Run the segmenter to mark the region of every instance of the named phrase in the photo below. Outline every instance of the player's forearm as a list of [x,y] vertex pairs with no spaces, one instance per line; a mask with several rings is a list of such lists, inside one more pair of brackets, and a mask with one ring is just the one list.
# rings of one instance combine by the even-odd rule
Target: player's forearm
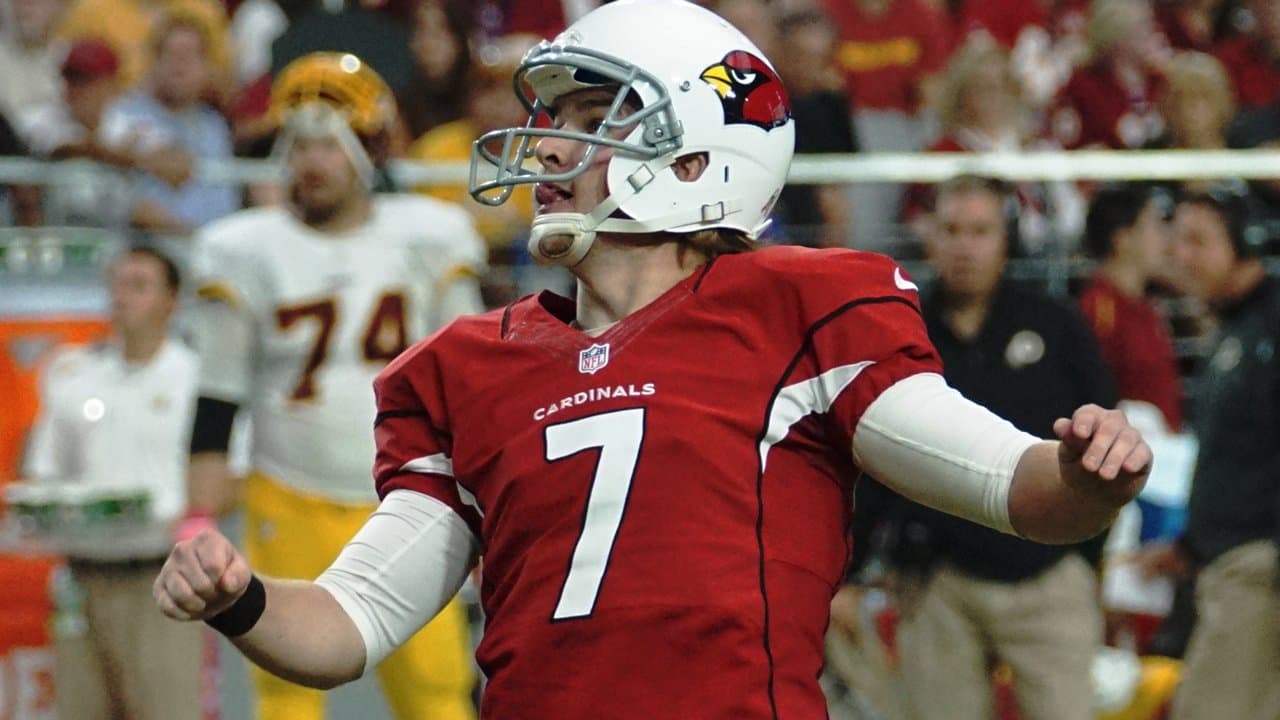
[[366,657],[365,645],[356,626],[329,592],[313,582],[264,578],[266,601],[263,615],[249,632],[232,639],[233,644],[250,660],[263,669],[286,680],[312,688],[329,689],[358,678],[363,674]]
[[1043,442],[1032,446],[1023,454],[1015,469],[1008,500],[1010,522],[1019,535],[1038,542],[1056,544],[1076,543],[1095,537],[1112,523],[1122,506],[1111,497],[1096,493],[1083,492],[1064,481],[1058,456],[1058,442]]
[[190,457],[188,472],[188,507],[194,510],[219,515],[231,511],[236,506],[239,496],[239,481],[230,470],[226,453],[206,451],[194,453]]

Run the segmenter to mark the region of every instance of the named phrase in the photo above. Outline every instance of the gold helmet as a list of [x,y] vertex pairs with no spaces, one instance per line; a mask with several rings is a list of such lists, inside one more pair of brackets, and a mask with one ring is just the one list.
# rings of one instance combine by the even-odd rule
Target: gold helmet
[[321,103],[338,110],[345,118],[352,130],[361,135],[371,136],[390,128],[396,117],[394,96],[385,81],[368,65],[352,54],[332,52],[314,52],[292,61],[281,71],[273,83],[270,102],[270,115],[279,127],[287,124],[290,114],[305,106]]
[[366,187],[371,188],[375,181],[374,163],[362,141],[371,139],[390,129],[396,120],[395,100],[390,88],[373,69],[354,55],[334,52],[315,52],[294,60],[279,73],[272,87],[269,117],[279,132],[274,153],[277,157],[284,157],[299,138],[335,137],[352,162]]

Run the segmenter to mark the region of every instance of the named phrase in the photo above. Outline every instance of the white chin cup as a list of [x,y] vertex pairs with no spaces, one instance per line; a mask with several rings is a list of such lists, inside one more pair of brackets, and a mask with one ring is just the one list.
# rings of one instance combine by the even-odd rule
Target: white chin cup
[[[527,246],[530,253],[539,263],[562,265],[566,267],[572,267],[579,263],[588,253],[596,237],[595,226],[588,215],[577,213],[549,213],[534,217]],[[554,255],[547,254],[542,247],[542,242],[545,238],[564,235],[569,236],[571,240],[565,251]]]

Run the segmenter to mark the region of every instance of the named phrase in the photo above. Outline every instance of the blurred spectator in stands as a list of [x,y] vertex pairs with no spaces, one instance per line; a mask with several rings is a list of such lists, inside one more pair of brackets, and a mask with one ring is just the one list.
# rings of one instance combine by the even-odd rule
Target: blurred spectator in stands
[[422,0],[418,4],[412,29],[411,47],[415,64],[415,72],[407,87],[397,95],[410,137],[419,138],[430,129],[461,118],[467,112],[468,94],[467,86],[472,58],[468,42],[474,28],[473,9],[462,3],[445,0]]
[[1091,199],[1083,245],[1090,256],[1100,264],[1092,280],[1080,297],[1081,308],[1100,344],[1102,353],[1116,380],[1120,399],[1149,403],[1159,409],[1169,431],[1179,432],[1182,425],[1182,388],[1173,345],[1166,319],[1147,298],[1148,285],[1169,274],[1173,247],[1168,218],[1172,210],[1172,199],[1167,193],[1151,185],[1131,184],[1102,185]]
[[919,0],[825,0],[825,6],[839,35],[839,44],[836,52],[837,66],[844,75],[853,112],[887,111],[913,118],[925,103],[930,82],[942,69],[948,55],[950,33],[943,17]]
[[[174,13],[153,27],[151,73],[147,92],[135,91],[112,104],[105,112],[100,133],[104,143],[116,150],[143,155],[163,150],[180,151],[188,157],[188,163],[211,160],[227,160],[232,156],[230,132],[224,119],[203,101],[210,81],[210,39],[202,22],[192,16]],[[163,178],[150,174],[139,181],[139,197],[148,204],[134,214],[135,226],[156,232],[182,234],[233,211],[240,206],[236,187],[193,179],[180,183],[165,182]]]
[[59,31],[60,35],[71,39],[98,38],[110,45],[121,58],[121,83],[127,89],[133,88],[153,75],[151,65],[155,58],[153,42],[158,24],[165,23],[175,14],[191,18],[201,29],[206,38],[211,66],[209,87],[201,89],[220,99],[229,93],[233,79],[226,13],[220,0],[71,0]]
[[102,140],[105,110],[121,96],[118,58],[109,46],[97,40],[80,40],[72,46],[61,66],[64,94],[56,103],[30,109],[17,118],[23,133],[29,139],[31,152],[39,157],[57,160],[85,159],[96,161],[102,166],[77,166],[65,169],[62,181],[45,187],[43,203],[45,219],[51,224],[82,225],[122,230],[129,225],[136,211],[142,218],[162,211],[153,201],[138,201],[129,171],[142,169],[176,186],[186,182],[190,175],[190,162],[186,154],[169,148],[116,148]]
[[[776,55],[779,38],[778,23],[772,4],[767,0],[715,0],[705,3],[706,7],[722,17],[745,34],[762,52],[767,57],[772,58]],[[820,68],[812,68],[816,72],[820,72]],[[791,95],[791,88],[788,86],[788,94]]]
[[417,69],[407,88],[395,88],[411,137],[417,138],[434,127],[460,118],[465,114],[468,97],[469,64],[475,51],[468,46],[484,47],[507,37],[528,35],[539,39],[552,39],[571,22],[599,4],[598,0],[489,0],[474,2],[460,0],[419,0],[416,4],[412,25],[411,46]]
[[1149,569],[1164,574],[1196,577],[1196,602],[1198,613],[1171,719],[1280,718],[1280,503],[1280,485],[1275,478],[1280,456],[1280,280],[1269,276],[1259,256],[1265,248],[1250,221],[1248,198],[1236,188],[1225,186],[1183,197],[1175,210],[1176,257],[1198,295],[1213,307],[1222,325],[1198,380],[1192,416],[1199,440],[1199,453],[1188,502],[1186,531],[1175,544],[1150,547],[1144,558]]
[[[788,91],[797,125],[796,154],[858,153],[859,147],[848,112],[849,102],[842,79],[834,63],[835,34],[829,18],[818,3],[800,0],[781,10],[777,18],[777,46],[771,55]],[[781,220],[784,241],[808,246],[839,247],[852,245],[852,211],[845,187],[830,183],[815,185],[786,185],[781,193],[776,211]]]
[[[1265,0],[1250,3],[1254,23],[1251,35],[1242,36],[1226,43],[1219,54],[1236,83],[1240,105],[1227,142],[1231,148],[1259,148],[1280,149],[1280,3]],[[1259,220],[1267,223],[1273,228],[1280,226],[1280,179],[1252,181],[1250,187],[1260,215]],[[1271,230],[1280,237],[1280,231]]]
[[1223,0],[1174,0],[1158,3],[1154,9],[1157,26],[1174,50],[1191,50],[1205,52],[1211,52],[1216,45],[1220,30],[1225,20],[1224,8],[1228,7]]
[[1095,0],[1088,25],[1089,63],[1077,69],[1057,98],[1049,116],[1050,129],[1061,145],[1067,148],[1101,148],[1123,149],[1140,148],[1158,136],[1164,128],[1157,106],[1158,92],[1170,55],[1166,42],[1155,26],[1150,0]]
[[[470,62],[469,91],[465,117],[435,127],[413,143],[408,152],[409,159],[426,161],[464,163],[470,160],[473,142],[483,134],[496,129],[524,125],[529,115],[512,88],[512,76],[526,52],[540,40],[530,35],[516,35],[496,39],[477,47]],[[426,186],[415,188],[420,192],[461,205],[473,215],[477,229],[492,251],[504,250],[526,232],[533,215],[533,190],[527,185],[516,189],[515,197],[497,208],[476,202],[467,194],[466,184]]]
[[1216,53],[1230,74],[1238,103],[1242,110],[1248,111],[1280,103],[1280,4],[1274,0],[1245,0],[1244,4],[1248,11],[1249,25],[1246,31],[1223,41]]
[[[1098,562],[1103,538],[1078,546],[1051,546],[1034,543],[916,505],[909,505],[899,537],[910,538],[918,547],[898,554],[915,559],[919,566],[903,568],[898,644],[905,695],[916,719],[988,720],[994,715],[990,657],[1012,668],[1015,693],[1024,720],[1093,720],[1091,662],[1102,641],[1102,621],[1091,563]],[[1047,438],[1055,421],[1083,402],[1114,406],[1115,388],[1094,338],[1076,310],[1043,293],[1016,286],[1005,274],[1006,261],[1016,240],[1009,229],[1016,226],[1016,205],[1005,183],[962,176],[939,187],[937,232],[929,241],[929,257],[939,281],[920,298],[929,333],[943,360],[948,384],[1007,418],[1023,431]]]
[[1089,0],[963,0],[957,12],[960,42],[969,35],[980,32],[988,34],[1011,54],[1013,71],[1023,88],[1025,101],[1033,108],[1040,109],[1046,106],[1070,77],[1076,66],[1087,52],[1085,40]]
[[1211,55],[1193,51],[1177,52],[1168,66],[1160,107],[1166,126],[1166,133],[1154,143],[1160,147],[1182,149],[1217,150],[1227,148],[1227,134],[1235,113],[1235,103],[1231,81],[1221,63]]
[[56,103],[60,98],[59,66],[67,50],[65,44],[54,40],[54,32],[65,8],[65,0],[8,0],[8,11],[0,21],[0,100],[0,112],[12,118],[25,109]]
[[[823,0],[839,36],[835,61],[845,80],[859,144],[864,151],[916,151],[926,146],[933,132],[921,111],[950,50],[951,33],[943,17],[921,0]],[[849,186],[849,203],[860,210],[854,216],[854,244],[859,247],[891,251],[901,238],[896,223],[899,216],[902,186],[882,183],[860,183]]]
[[[517,34],[531,34],[539,38],[552,39],[571,23],[601,4],[601,0],[478,0],[452,0],[472,7],[475,14],[476,28],[481,42],[503,36]],[[709,3],[700,2],[703,6]]]
[[[42,219],[39,188],[30,186],[0,184],[0,226],[22,225],[27,226],[39,224]],[[0,159],[23,157],[29,154],[26,147],[3,112],[0,112]]]
[[299,13],[298,3],[286,0],[283,6],[275,0],[246,0],[236,6],[231,19],[230,36],[234,52],[234,65],[235,88],[226,107],[226,114],[231,124],[235,155],[258,158],[266,157],[270,153],[272,126],[267,114],[270,102],[272,55],[272,46],[289,25],[291,19],[285,8]]
[[[944,136],[928,149],[932,152],[1014,152],[1033,149],[1054,149],[1053,143],[1035,137],[1033,115],[1023,99],[1019,83],[1013,73],[1008,53],[985,34],[975,34],[952,56],[935,97],[935,106]],[[1083,227],[1084,203],[1073,184],[1022,182],[1015,187],[1014,197],[1019,204],[1018,225],[1022,253],[1038,255],[1057,240],[1075,239]],[[928,238],[932,232],[930,211],[933,205],[933,185],[914,184],[908,187],[904,202],[903,220],[911,225],[919,238]]]
[[[186,505],[185,458],[194,410],[198,362],[195,353],[169,335],[169,324],[179,300],[179,276],[174,262],[152,249],[129,250],[112,264],[109,275],[113,337],[108,344],[65,350],[50,362],[43,379],[40,416],[33,428],[23,470],[32,481],[146,492],[151,496],[152,522],[163,524],[176,518]],[[197,720],[200,716],[201,628],[169,622],[155,613],[139,611],[150,601],[151,587],[167,553],[168,528],[162,528],[156,543],[140,543],[137,537],[114,539],[137,548],[136,552],[109,560],[95,557],[89,548],[68,558],[72,576],[84,591],[85,629],[80,633],[59,633],[55,638],[55,695],[59,718],[128,718],[132,720]]]
[[272,62],[271,45],[284,32],[289,22],[289,17],[276,0],[246,0],[237,6],[231,18],[229,34],[233,49],[235,85],[240,89],[250,85],[269,72]]

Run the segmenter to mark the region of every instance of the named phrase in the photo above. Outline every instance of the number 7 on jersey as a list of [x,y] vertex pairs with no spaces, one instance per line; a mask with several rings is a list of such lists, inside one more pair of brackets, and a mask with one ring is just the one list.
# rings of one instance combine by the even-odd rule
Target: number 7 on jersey
[[545,428],[546,460],[552,462],[567,458],[589,449],[600,449],[587,501],[583,524],[552,620],[562,620],[591,616],[608,566],[613,546],[624,515],[632,482],[643,442],[645,408],[632,408],[582,418]]

